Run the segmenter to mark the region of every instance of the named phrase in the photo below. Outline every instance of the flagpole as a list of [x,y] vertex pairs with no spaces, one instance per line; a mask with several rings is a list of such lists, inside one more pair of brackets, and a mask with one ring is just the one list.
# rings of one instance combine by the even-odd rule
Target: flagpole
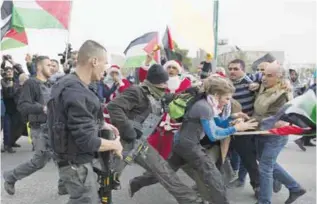
[[218,0],[214,0],[214,6],[213,17],[213,21],[214,39],[214,57],[212,63],[212,72],[215,73],[216,71],[217,63],[218,45],[218,25],[219,7],[219,2]]

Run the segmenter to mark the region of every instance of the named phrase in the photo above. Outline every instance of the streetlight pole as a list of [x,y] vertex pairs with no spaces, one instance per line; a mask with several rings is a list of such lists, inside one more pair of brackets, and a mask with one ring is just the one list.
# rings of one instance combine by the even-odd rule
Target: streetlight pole
[[212,72],[215,73],[217,65],[217,61],[218,41],[218,22],[219,6],[219,2],[218,0],[214,0],[214,4],[213,19],[213,23],[214,39],[214,57],[212,63]]

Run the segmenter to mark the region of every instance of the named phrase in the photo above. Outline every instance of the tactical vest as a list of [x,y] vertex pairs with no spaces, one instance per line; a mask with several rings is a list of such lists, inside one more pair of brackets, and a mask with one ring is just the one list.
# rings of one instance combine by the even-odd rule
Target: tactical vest
[[[67,116],[62,103],[61,96],[63,92],[67,86],[67,83],[59,94],[59,95],[54,98],[50,98],[47,105],[48,115],[47,120],[48,128],[48,132],[52,149],[54,153],[54,157],[59,161],[67,161],[75,163],[79,160],[80,154],[81,152],[75,143],[73,138],[68,132],[66,124],[67,124]],[[95,122],[100,126],[101,125],[103,114],[101,108],[99,116],[102,118]]]

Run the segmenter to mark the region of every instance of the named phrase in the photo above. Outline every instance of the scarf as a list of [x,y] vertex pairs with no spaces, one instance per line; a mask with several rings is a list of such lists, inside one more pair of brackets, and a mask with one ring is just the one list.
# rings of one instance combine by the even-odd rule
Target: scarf
[[160,100],[165,94],[165,89],[161,88],[159,88],[155,86],[147,80],[144,80],[142,84],[141,85],[142,87],[146,87],[150,93],[156,100]]
[[181,83],[181,80],[179,76],[177,75],[173,77],[169,77],[169,79],[167,83],[168,87],[168,88],[171,92],[175,92],[179,87]]
[[225,120],[229,118],[231,114],[231,103],[229,103],[225,105],[222,110],[221,114],[219,114],[219,117],[223,120]]
[[215,96],[209,95],[207,97],[207,101],[210,106],[212,107],[214,115],[217,116],[221,113],[221,110],[219,109],[219,105],[218,101],[213,97]]

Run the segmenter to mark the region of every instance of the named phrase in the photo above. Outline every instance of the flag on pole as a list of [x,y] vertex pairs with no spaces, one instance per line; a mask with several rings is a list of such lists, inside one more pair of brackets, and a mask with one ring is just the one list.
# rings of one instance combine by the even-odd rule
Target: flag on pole
[[309,90],[302,95],[295,98],[284,105],[276,115],[269,117],[263,120],[261,124],[261,130],[268,130],[273,129],[276,122],[280,120],[293,124],[300,128],[303,128],[303,132],[306,128],[306,130],[311,129],[311,133],[312,132],[316,133],[316,95],[313,90]]
[[[256,131],[238,132],[234,135],[267,135],[271,134],[283,136],[292,135],[290,134],[298,135],[302,135],[307,136],[316,135],[316,95],[313,90],[309,90],[302,95],[295,98],[287,103],[280,109],[276,115],[263,119],[260,125],[261,129],[260,131]],[[285,126],[278,128],[274,128],[275,124],[281,120],[289,123],[292,125]]]
[[31,1],[15,1],[13,8],[12,27],[17,28],[23,28],[44,29],[51,28],[68,29],[71,7],[71,1],[50,1],[35,0]]
[[175,48],[174,41],[173,41],[171,33],[169,27],[167,26],[163,37],[162,42],[164,49],[167,60],[175,60],[181,63],[182,63],[182,56],[181,54],[176,52],[174,48]]
[[26,37],[25,29],[21,28],[18,30],[12,27],[12,22],[13,2],[11,1],[3,1],[1,7],[1,18],[2,22],[1,33],[1,42],[2,40],[1,46],[1,50],[6,50],[6,49],[22,47],[28,44],[27,35]]
[[1,17],[3,24],[1,28],[1,50],[5,50],[15,48],[26,46],[28,44],[28,40],[27,35],[25,29],[29,28],[36,29],[46,29],[51,28],[64,29],[68,29],[70,15],[71,5],[71,1],[46,1],[35,0],[31,1],[4,1],[1,7]]
[[[157,48],[159,40],[158,37],[158,32],[148,32],[150,33],[146,33],[130,42],[130,43],[125,50],[124,53],[126,56],[126,61],[123,67],[128,68],[135,68],[143,66],[143,64],[146,59],[147,54],[154,50],[153,49]],[[154,57],[154,61],[159,62],[159,55],[156,51]]]

